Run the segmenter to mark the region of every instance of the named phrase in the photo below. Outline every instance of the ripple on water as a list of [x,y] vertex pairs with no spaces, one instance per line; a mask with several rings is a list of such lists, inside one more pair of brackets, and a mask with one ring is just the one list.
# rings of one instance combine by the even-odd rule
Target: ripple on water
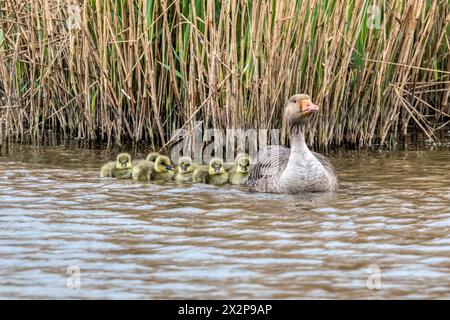
[[[335,194],[276,195],[251,193],[242,188],[228,186],[221,188],[205,185],[158,184],[98,178],[97,170],[105,158],[96,151],[85,151],[81,160],[78,151],[60,148],[30,156],[33,151],[24,147],[6,157],[1,157],[0,178],[0,298],[7,298],[308,298],[450,298],[450,167],[449,151],[378,153],[371,157],[350,153],[332,159],[341,180],[341,190]],[[368,267],[375,265],[381,269],[382,290],[367,290]],[[69,266],[80,266],[82,290],[71,290],[66,287]]]

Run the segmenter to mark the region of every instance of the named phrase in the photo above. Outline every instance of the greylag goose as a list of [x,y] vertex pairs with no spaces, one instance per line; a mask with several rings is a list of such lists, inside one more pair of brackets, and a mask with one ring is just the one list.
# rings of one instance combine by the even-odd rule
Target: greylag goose
[[307,147],[301,126],[308,122],[312,115],[318,111],[319,107],[311,102],[311,98],[305,94],[298,94],[289,98],[285,111],[285,121],[288,127],[291,131],[290,140],[291,148],[287,148],[282,146],[269,146],[259,151],[254,163],[251,168],[247,185],[251,191],[274,193],[286,193],[293,194],[303,192],[318,192],[335,191],[338,187],[338,181],[332,165],[326,157],[320,154],[310,151]]

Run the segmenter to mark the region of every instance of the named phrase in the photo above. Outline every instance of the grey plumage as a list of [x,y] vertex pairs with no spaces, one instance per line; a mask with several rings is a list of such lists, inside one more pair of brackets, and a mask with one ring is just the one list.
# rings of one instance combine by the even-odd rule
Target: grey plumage
[[279,193],[274,191],[279,188],[277,179],[286,168],[290,154],[290,149],[283,146],[275,145],[273,146],[267,146],[259,151],[253,164],[252,164],[247,183],[248,187],[253,191]]
[[303,95],[296,95],[289,99],[285,115],[287,124],[291,127],[292,133],[290,138],[292,149],[281,146],[269,146],[260,150],[252,166],[247,184],[250,190],[259,192],[278,193],[297,193],[307,191],[320,191],[320,192],[337,190],[338,186],[338,182],[333,167],[326,157],[320,154],[310,151],[307,146],[302,132],[300,126],[304,124],[318,108],[310,102],[309,96]]

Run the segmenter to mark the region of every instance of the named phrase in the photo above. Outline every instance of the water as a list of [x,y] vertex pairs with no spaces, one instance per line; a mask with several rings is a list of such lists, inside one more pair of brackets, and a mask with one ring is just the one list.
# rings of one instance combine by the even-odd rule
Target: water
[[248,193],[244,188],[226,187],[220,188],[204,185],[151,184],[98,178],[98,169],[108,156],[103,152],[61,148],[39,148],[13,146],[9,154],[0,156],[0,298],[304,298],[450,298],[450,153],[448,149],[386,152],[341,152],[331,157],[341,182],[341,190],[335,195],[307,194],[293,196]]

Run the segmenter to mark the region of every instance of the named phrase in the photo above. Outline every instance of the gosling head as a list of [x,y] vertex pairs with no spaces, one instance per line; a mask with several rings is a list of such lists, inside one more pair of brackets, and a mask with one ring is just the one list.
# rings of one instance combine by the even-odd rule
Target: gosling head
[[288,101],[287,105],[285,109],[285,121],[291,126],[297,126],[306,123],[311,117],[315,113],[319,110],[319,107],[312,102],[310,96],[306,94],[297,94],[290,97]]
[[189,157],[183,157],[179,159],[178,172],[181,174],[186,174],[194,171],[194,169],[193,160]]
[[122,153],[118,155],[116,161],[116,169],[128,169],[132,168],[131,156],[127,153]]
[[222,160],[218,158],[213,158],[209,163],[209,174],[212,175],[217,175],[225,173],[225,171]]
[[235,159],[236,171],[239,173],[244,173],[244,174],[249,172],[250,163],[250,159],[248,155],[246,154],[241,154],[237,156],[236,161]]
[[149,153],[146,159],[147,161],[151,162],[155,162],[156,160],[160,155],[158,152],[152,152],[150,153]]
[[175,168],[172,165],[170,158],[166,156],[158,156],[155,163],[155,171],[161,173],[171,171]]

